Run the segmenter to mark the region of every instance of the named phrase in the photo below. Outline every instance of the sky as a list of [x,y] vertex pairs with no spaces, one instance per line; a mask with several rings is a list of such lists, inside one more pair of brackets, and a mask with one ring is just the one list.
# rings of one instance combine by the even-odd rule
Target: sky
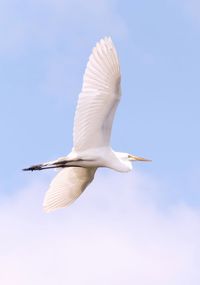
[[[131,284],[143,285],[150,284],[195,285],[200,283],[200,168],[199,99],[200,87],[199,79],[200,57],[200,5],[198,0],[129,1],[105,0],[68,0],[34,0],[2,0],[0,4],[0,85],[1,107],[0,118],[1,140],[0,205],[0,282],[5,285],[44,284],[68,284],[72,285],[87,284]],[[99,169],[93,182],[78,200],[68,208],[51,214],[45,214],[42,209],[43,197],[55,172],[51,171],[39,173],[25,173],[20,170],[30,165],[57,158],[71,151],[73,120],[78,95],[81,89],[82,77],[88,58],[95,43],[104,36],[111,36],[119,55],[122,75],[122,98],[115,117],[111,142],[114,149],[153,159],[151,164],[135,163],[132,173],[124,174],[105,169]]]

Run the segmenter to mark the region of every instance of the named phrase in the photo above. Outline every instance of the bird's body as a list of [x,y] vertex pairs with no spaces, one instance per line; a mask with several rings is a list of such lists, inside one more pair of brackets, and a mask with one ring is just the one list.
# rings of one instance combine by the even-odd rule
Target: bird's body
[[97,167],[95,168],[104,167],[110,168],[112,169],[121,172],[127,172],[131,170],[132,170],[132,166],[131,161],[124,159],[129,155],[122,153],[113,151],[110,147],[100,147],[102,148],[92,149],[86,150],[81,152],[77,152],[73,150],[68,156],[61,157],[55,160],[56,161],[51,161],[44,163],[35,165],[25,170],[40,170],[49,168],[70,167]]
[[23,170],[39,170],[53,168],[62,168],[53,180],[46,194],[44,202],[44,208],[47,212],[58,208],[65,207],[75,200],[84,190],[93,179],[97,168],[102,167],[106,167],[121,172],[127,172],[132,169],[132,165],[131,161],[135,160],[144,161],[149,161],[140,157],[134,156],[127,153],[115,152],[110,146],[110,138],[115,111],[120,100],[121,94],[120,82],[121,78],[119,62],[117,54],[111,38],[105,38],[97,43],[89,59],[84,76],[82,89],[79,97],[74,121],[73,138],[73,147],[69,155],[59,158],[57,160],[35,165]]

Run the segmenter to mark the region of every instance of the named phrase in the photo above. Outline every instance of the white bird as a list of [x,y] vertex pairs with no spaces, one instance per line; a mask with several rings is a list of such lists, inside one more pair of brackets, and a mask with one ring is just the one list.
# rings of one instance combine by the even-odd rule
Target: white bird
[[45,196],[43,207],[46,212],[65,207],[72,203],[85,189],[92,180],[98,167],[106,167],[121,172],[127,172],[132,170],[132,161],[151,161],[140,157],[126,153],[113,151],[110,145],[110,139],[114,115],[121,96],[120,80],[121,80],[119,60],[116,50],[110,37],[106,37],[99,41],[93,49],[92,53],[89,58],[83,79],[83,83],[81,92],[79,96],[77,107],[75,114],[73,133],[73,147],[71,152],[67,155],[56,160],[32,166],[22,170],[40,170],[52,168],[61,168],[60,172],[54,178]]

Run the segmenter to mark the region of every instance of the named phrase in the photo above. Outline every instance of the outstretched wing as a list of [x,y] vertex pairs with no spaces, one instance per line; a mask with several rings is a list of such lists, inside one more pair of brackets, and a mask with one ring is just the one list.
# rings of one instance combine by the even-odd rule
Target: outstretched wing
[[110,137],[114,115],[121,95],[120,88],[120,68],[117,53],[113,44],[111,38],[105,38],[99,41],[94,48],[87,65],[84,76],[82,90],[79,96],[75,117],[73,135],[74,151],[82,151],[91,148],[103,147],[109,145]]
[[68,168],[63,168],[55,177],[52,181],[48,190],[45,196],[43,206],[45,211],[48,212],[55,210],[59,208],[63,208],[71,204],[74,200],[78,198],[88,185],[93,180],[96,168],[71,167],[70,167]]

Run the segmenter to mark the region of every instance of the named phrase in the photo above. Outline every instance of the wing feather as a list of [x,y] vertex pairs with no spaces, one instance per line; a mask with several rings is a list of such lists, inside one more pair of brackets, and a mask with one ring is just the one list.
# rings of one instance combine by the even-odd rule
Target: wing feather
[[94,48],[87,64],[83,80],[82,90],[79,96],[77,107],[75,115],[73,134],[74,150],[77,151],[82,151],[91,148],[103,147],[109,145],[113,119],[121,95],[120,88],[120,68],[117,53],[113,44],[111,38],[105,38],[99,41]]
[[91,182],[93,180],[96,169],[97,168],[70,167],[68,168],[64,168],[54,177],[45,196],[43,206],[44,210],[47,212],[53,211],[57,209],[66,207],[70,204],[81,195],[81,194],[85,189]]

